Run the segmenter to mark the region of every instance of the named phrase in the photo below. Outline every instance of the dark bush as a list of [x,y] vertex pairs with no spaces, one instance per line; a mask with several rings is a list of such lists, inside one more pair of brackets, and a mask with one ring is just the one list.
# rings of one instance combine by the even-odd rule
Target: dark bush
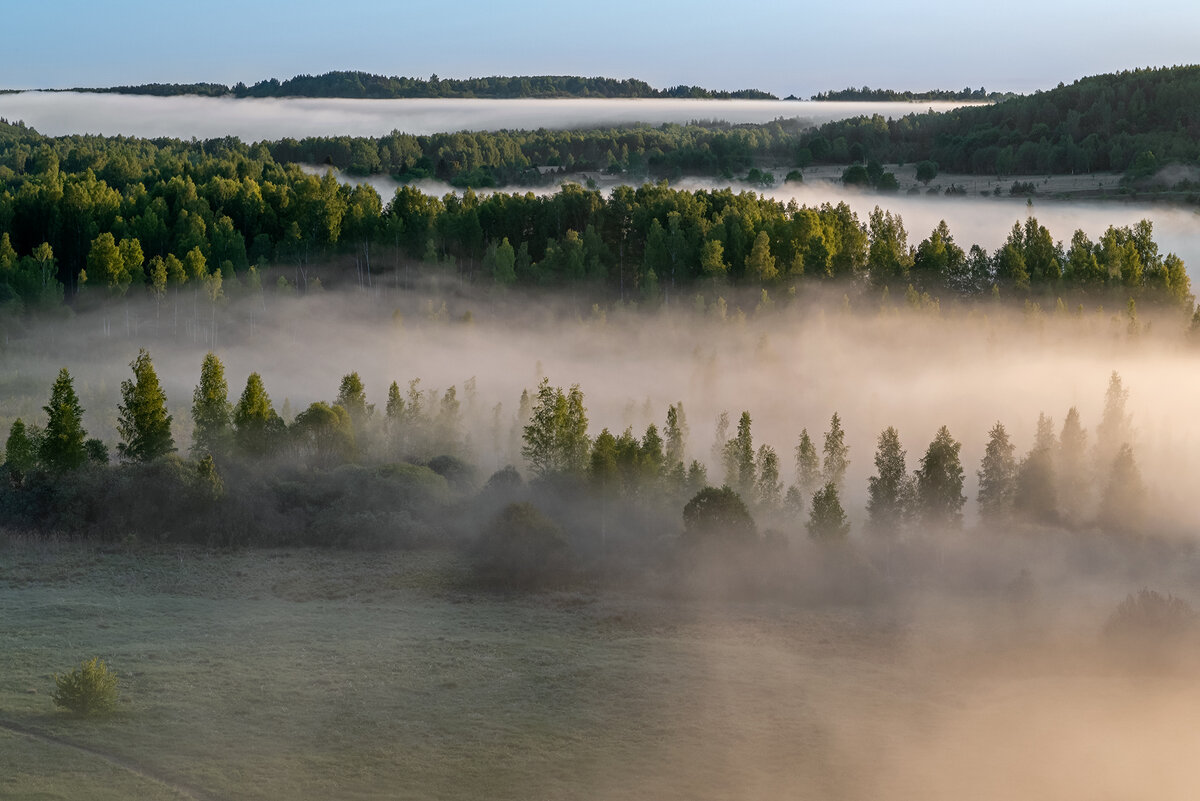
[[689,541],[749,542],[757,539],[757,529],[754,521],[741,497],[731,487],[723,486],[719,488],[707,487],[700,490],[683,508],[684,536]]
[[474,550],[474,568],[477,579],[487,586],[524,590],[544,588],[566,583],[570,576],[571,560],[566,540],[560,528],[531,503],[511,503],[500,511],[483,530]]

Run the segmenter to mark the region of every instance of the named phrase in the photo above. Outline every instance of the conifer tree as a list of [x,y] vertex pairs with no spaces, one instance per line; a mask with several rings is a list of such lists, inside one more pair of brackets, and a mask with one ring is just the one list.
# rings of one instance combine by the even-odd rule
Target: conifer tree
[[73,387],[73,382],[66,368],[62,368],[52,387],[50,400],[44,409],[48,419],[40,441],[39,454],[41,464],[49,470],[58,472],[78,468],[88,459],[85,444],[87,437],[82,424],[83,411]]
[[824,454],[822,469],[822,477],[827,484],[831,482],[840,488],[844,480],[845,474],[849,464],[848,455],[849,448],[845,445],[844,432],[841,426],[839,415],[835,412],[832,416],[829,430],[825,435],[823,450]]
[[1082,519],[1089,500],[1090,473],[1087,457],[1087,435],[1080,422],[1080,416],[1076,407],[1070,407],[1058,440],[1056,459],[1059,499],[1063,512],[1070,521],[1077,522]]
[[161,387],[148,352],[141,348],[138,355],[131,364],[135,380],[125,380],[121,386],[122,401],[119,406],[116,427],[121,439],[117,447],[121,457],[131,461],[151,461],[174,451],[175,447],[171,433],[172,416],[167,413],[165,394]]
[[364,386],[357,372],[352,372],[342,377],[334,405],[341,406],[349,416],[355,431],[361,431],[370,412],[366,399]]
[[780,505],[783,489],[780,479],[779,460],[774,448],[764,444],[758,449],[756,466],[757,476],[756,496],[760,504],[770,510]]
[[1112,531],[1132,533],[1146,525],[1146,487],[1142,479],[1130,445],[1124,444],[1113,458],[1099,511],[1099,523]]
[[194,423],[192,451],[194,456],[209,455],[221,456],[226,453],[232,442],[232,405],[228,399],[228,389],[222,362],[214,353],[210,352],[203,359],[199,382],[193,392],[192,418]]
[[27,473],[36,467],[37,461],[37,445],[34,439],[27,430],[21,418],[17,418],[12,425],[5,446],[5,460],[4,464],[12,481],[19,484]]
[[870,528],[877,532],[895,531],[905,520],[911,489],[905,461],[906,453],[901,447],[897,431],[890,426],[880,434],[875,458],[876,474],[868,479],[868,508]]
[[1040,413],[1033,447],[1020,464],[1017,471],[1014,500],[1014,507],[1019,516],[1038,522],[1050,524],[1058,522],[1057,480],[1056,476],[1055,453],[1057,449],[1057,440],[1054,434],[1052,419]]
[[952,437],[946,426],[941,426],[921,460],[921,465],[915,472],[915,495],[917,511],[923,523],[933,526],[961,526],[961,511],[966,499],[962,492],[964,475],[959,456],[961,444]]
[[806,527],[809,534],[814,539],[827,541],[845,539],[850,527],[840,501],[837,486],[834,482],[830,481],[814,494]]
[[246,386],[233,412],[234,444],[242,454],[253,457],[264,457],[274,453],[284,429],[284,423],[275,411],[258,373],[251,373],[248,377]]
[[981,518],[986,522],[995,524],[1006,522],[1012,514],[1017,466],[1014,455],[1014,448],[1003,425],[998,421],[989,432],[989,440],[977,474],[979,482],[978,500]]
[[795,486],[804,497],[810,496],[819,484],[821,476],[819,457],[814,444],[806,429],[802,429],[795,452],[796,469]]

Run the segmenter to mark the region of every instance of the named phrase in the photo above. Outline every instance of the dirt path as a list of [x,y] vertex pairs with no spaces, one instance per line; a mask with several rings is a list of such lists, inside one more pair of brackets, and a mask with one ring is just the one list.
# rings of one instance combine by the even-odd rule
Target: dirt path
[[219,801],[217,797],[153,773],[137,763],[119,756],[32,729],[5,719],[0,719],[0,730],[52,745],[70,749],[104,761],[151,783],[161,785],[181,797],[195,801]]

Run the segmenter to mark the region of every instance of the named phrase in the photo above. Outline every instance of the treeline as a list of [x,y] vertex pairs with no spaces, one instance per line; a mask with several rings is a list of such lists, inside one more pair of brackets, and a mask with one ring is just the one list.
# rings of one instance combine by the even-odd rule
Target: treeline
[[932,159],[945,171],[978,174],[1069,174],[1109,171],[1148,175],[1170,162],[1200,164],[1200,65],[1129,71],[1089,77],[1047,91],[1011,98],[992,105],[965,107],[941,113],[921,113],[887,121],[878,115],[824,124],[804,146],[815,162],[847,163],[857,147],[863,159],[907,163]]
[[914,92],[910,90],[900,91],[888,89],[873,89],[868,86],[859,88],[849,87],[845,89],[820,92],[810,98],[815,101],[902,101],[906,102],[923,101],[994,101],[1017,96],[1013,93],[987,92],[985,88],[973,89],[968,87],[958,91],[937,89],[919,92]]
[[[522,394],[514,414],[493,408],[491,457],[512,462],[483,481],[463,428],[464,418],[476,415],[474,379],[442,393],[423,392],[415,379],[405,392],[393,381],[381,406],[371,404],[357,372],[344,375],[333,400],[315,402],[297,414],[276,411],[259,373],[251,373],[237,401],[232,403],[222,361],[211,352],[204,358],[191,409],[193,435],[188,458],[179,458],[168,404],[147,351],[141,350],[121,388],[115,452],[83,430],[83,411],[68,370],[60,370],[39,424],[15,420],[6,437],[0,495],[0,526],[94,537],[232,545],[302,544],[365,548],[458,544],[472,547],[492,580],[533,583],[552,556],[564,554],[631,567],[630,556],[666,547],[770,541],[779,547],[803,534],[817,542],[843,541],[852,530],[843,502],[851,456],[840,416],[834,412],[819,443],[802,427],[793,446],[782,451],[754,439],[751,414],[719,415],[707,464],[695,456],[683,402],[669,405],[662,426],[592,433],[583,391],[543,382]],[[1021,457],[1002,423],[993,425],[977,472],[979,522],[989,531],[1041,526],[1141,536],[1154,522],[1131,446],[1132,425],[1122,380],[1112,373],[1101,419],[1090,437],[1073,407],[1060,428],[1042,414],[1031,449]],[[879,434],[862,530],[867,540],[897,542],[905,532],[934,535],[962,528],[966,481],[960,442],[942,425],[911,471],[897,430],[890,426]],[[720,469],[719,487],[709,471]]]
[[392,272],[414,262],[453,273],[466,282],[583,288],[599,300],[639,300],[652,305],[727,284],[783,290],[801,281],[864,280],[881,289],[912,290],[937,298],[1010,296],[1021,300],[1124,305],[1128,299],[1187,307],[1192,303],[1190,283],[1181,259],[1159,251],[1150,223],[1110,228],[1096,242],[1078,230],[1063,244],[1033,217],[1015,225],[1005,244],[993,252],[957,243],[944,222],[914,246],[899,216],[876,208],[864,222],[844,203],[807,207],[731,190],[676,191],[663,184],[616,188],[608,195],[569,183],[552,195],[465,192],[437,198],[403,186],[386,205],[372,187],[343,185],[329,172],[321,178],[275,160],[265,145],[246,146],[233,139],[201,143],[93,137],[40,138],[17,126],[0,128],[0,302],[15,310],[54,307],[84,291],[98,302],[147,290],[159,301],[185,287],[205,290],[215,304],[225,283],[261,281],[265,266],[283,265],[303,292],[315,263],[333,264],[325,277],[371,287],[382,267]]
[[248,86],[241,82],[231,86],[213,83],[171,84],[158,83],[102,88],[77,88],[69,91],[165,96],[188,95],[270,98],[302,97],[370,99],[433,98],[561,98],[568,97],[631,98],[742,99],[778,99],[773,94],[753,89],[731,91],[711,90],[696,86],[680,85],[658,90],[642,80],[595,77],[541,75],[529,76],[494,76],[462,79],[440,78],[435,74],[428,79],[379,75],[358,71],[332,71],[319,75],[300,75],[281,81],[275,78],[262,80]]

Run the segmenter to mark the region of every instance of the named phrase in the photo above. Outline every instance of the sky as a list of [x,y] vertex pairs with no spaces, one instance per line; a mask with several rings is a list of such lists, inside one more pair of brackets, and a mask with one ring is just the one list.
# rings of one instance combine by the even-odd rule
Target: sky
[[1088,0],[1010,0],[1006,2],[861,0],[852,4],[771,0],[739,3],[668,0],[528,0],[504,3],[464,0],[449,3],[367,0],[210,0],[203,4],[137,0],[9,0],[4,11],[6,35],[0,54],[0,88],[62,88],[160,82],[244,82],[345,69],[392,75],[462,78],[487,75],[564,74],[642,79],[659,88],[684,83],[719,89],[755,88],[806,97],[822,90],[863,86],[914,90],[977,88],[1029,92],[1097,73],[1197,62],[1195,35],[1200,29],[1200,5],[1192,0],[1142,0],[1138,3],[1104,4]]

